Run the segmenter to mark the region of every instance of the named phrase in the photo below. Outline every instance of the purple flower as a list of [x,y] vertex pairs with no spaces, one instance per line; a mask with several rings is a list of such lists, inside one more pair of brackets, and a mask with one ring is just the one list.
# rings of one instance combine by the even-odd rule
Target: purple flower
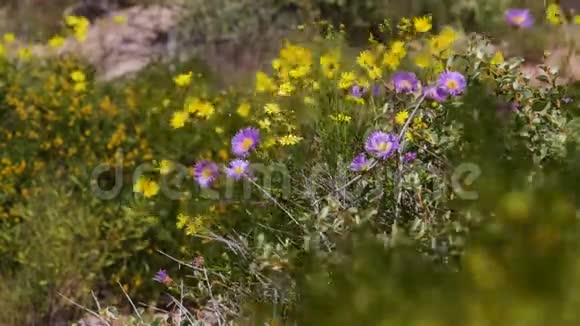
[[160,283],[165,283],[169,281],[170,279],[166,270],[162,269],[161,269],[154,275],[153,280]]
[[572,102],[574,100],[570,97],[566,96],[567,97],[562,98],[563,103],[568,104]]
[[423,91],[425,98],[436,102],[443,102],[447,99],[448,95],[444,89],[436,86],[426,86]]
[[380,94],[380,90],[381,90],[379,86],[377,85],[376,85],[372,87],[372,92],[373,96],[379,96]]
[[464,76],[460,73],[456,71],[446,71],[441,73],[439,77],[437,86],[445,91],[448,95],[456,96],[462,93],[466,87],[466,80]]
[[361,153],[354,158],[349,168],[353,171],[367,171],[370,167],[370,162],[366,155],[363,153]]
[[225,169],[227,176],[235,180],[239,180],[243,177],[247,175],[249,171],[249,162],[245,160],[237,159],[230,162],[229,166]]
[[512,8],[506,10],[505,15],[505,19],[506,23],[519,28],[530,28],[533,24],[533,18],[529,10],[529,9]]
[[380,131],[376,131],[370,134],[365,144],[365,150],[370,154],[374,155],[379,158],[385,159],[391,156],[399,147],[399,142],[398,137],[392,134]]
[[206,160],[202,160],[197,163],[194,168],[194,176],[197,182],[201,188],[207,188],[211,186],[211,185],[216,179],[218,175],[218,167],[215,163]]
[[357,98],[361,98],[366,92],[366,88],[364,88],[358,85],[353,85],[351,88],[351,95]]
[[392,82],[394,86],[397,93],[412,92],[417,90],[419,84],[415,74],[411,72],[396,72],[392,77]]
[[405,163],[409,163],[415,160],[417,156],[417,153],[415,152],[406,152],[403,159]]
[[231,142],[232,146],[232,150],[234,154],[241,157],[245,157],[249,155],[249,152],[256,148],[260,141],[260,131],[254,128],[246,128],[237,132],[235,136],[233,137]]

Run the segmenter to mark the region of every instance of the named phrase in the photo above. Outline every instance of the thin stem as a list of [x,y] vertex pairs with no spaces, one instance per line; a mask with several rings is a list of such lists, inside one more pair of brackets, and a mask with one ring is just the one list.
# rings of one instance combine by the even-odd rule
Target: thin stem
[[122,290],[124,294],[127,298],[130,304],[134,310],[138,317],[141,323],[143,323],[143,320],[140,313],[133,302],[128,294],[125,290],[121,283],[118,280],[117,282],[118,284]]
[[292,221],[298,225],[300,225],[300,224],[294,216],[282,205],[267,191],[256,183],[256,182],[250,179],[248,179],[249,181],[261,191],[277,206],[283,211],[290,217]]

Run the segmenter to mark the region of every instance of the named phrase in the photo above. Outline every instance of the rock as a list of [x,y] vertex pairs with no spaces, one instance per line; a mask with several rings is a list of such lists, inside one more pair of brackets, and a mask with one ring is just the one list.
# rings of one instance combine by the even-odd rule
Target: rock
[[[85,42],[78,42],[72,39],[67,40],[60,52],[72,52],[85,58],[98,69],[99,74],[103,79],[108,80],[141,70],[155,59],[170,56],[170,34],[179,20],[179,9],[175,7],[152,5],[154,6],[137,6],[126,9],[115,11],[91,24]],[[122,17],[123,21],[119,21],[116,17]]]

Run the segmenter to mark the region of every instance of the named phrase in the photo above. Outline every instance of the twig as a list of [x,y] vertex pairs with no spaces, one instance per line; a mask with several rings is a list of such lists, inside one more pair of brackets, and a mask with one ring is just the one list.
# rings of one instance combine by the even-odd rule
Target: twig
[[127,298],[132,307],[137,315],[141,323],[143,323],[143,320],[140,313],[137,309],[127,292],[125,290],[121,283],[118,280],[117,283],[120,287]]
[[415,107],[407,119],[400,132],[398,138],[400,141],[400,145],[398,150],[399,158],[399,164],[396,177],[395,178],[395,204],[396,202],[395,211],[395,218],[398,219],[400,214],[400,204],[402,197],[402,180],[404,160],[403,149],[406,142],[405,135],[406,131],[414,117],[418,111],[421,105],[425,99],[425,95],[422,95]]
[[282,205],[267,191],[256,183],[256,182],[250,179],[249,179],[251,183],[264,193],[273,203],[277,206],[288,215],[295,224],[300,225],[300,224],[294,216]]
[[91,294],[94,300],[97,307],[99,314],[101,311],[101,307],[99,302],[94,292],[94,291],[91,290]]
[[86,311],[97,318],[104,323],[109,326],[111,326],[111,324],[96,312],[88,308],[77,303],[71,299],[65,296],[59,292],[57,292],[57,294],[69,302],[77,307]]

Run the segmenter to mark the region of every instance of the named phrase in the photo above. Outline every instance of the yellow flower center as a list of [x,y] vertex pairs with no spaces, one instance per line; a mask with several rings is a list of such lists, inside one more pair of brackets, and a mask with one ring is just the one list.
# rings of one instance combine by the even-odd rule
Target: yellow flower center
[[392,146],[392,143],[390,142],[380,142],[377,147],[379,152],[386,152],[390,150]]
[[211,169],[209,168],[204,168],[202,171],[202,177],[207,179],[208,178],[212,177],[213,174]]
[[458,84],[455,80],[451,80],[451,79],[446,82],[446,86],[450,89],[454,90],[458,88],[459,85]]
[[241,167],[235,167],[234,170],[235,173],[238,174],[242,174],[243,172],[243,168]]
[[519,25],[520,24],[521,24],[525,21],[525,17],[521,15],[517,15],[512,18],[515,23]]
[[244,151],[248,151],[250,148],[254,143],[253,139],[251,138],[245,138],[242,143],[241,146]]

